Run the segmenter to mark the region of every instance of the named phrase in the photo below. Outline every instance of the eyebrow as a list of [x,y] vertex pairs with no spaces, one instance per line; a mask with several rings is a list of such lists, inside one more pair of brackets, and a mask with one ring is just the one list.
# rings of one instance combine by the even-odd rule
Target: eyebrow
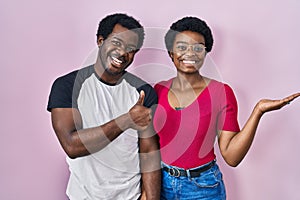
[[[177,41],[176,44],[181,43],[190,45],[189,44],[189,43],[184,41]],[[199,44],[206,45],[202,42],[198,42],[200,43],[196,43],[194,44]]]

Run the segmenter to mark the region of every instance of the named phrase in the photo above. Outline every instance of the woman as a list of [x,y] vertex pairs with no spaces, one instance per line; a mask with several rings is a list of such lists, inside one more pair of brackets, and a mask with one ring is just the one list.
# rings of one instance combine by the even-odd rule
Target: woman
[[154,126],[160,137],[163,175],[162,184],[161,199],[226,199],[226,194],[221,172],[215,160],[214,147],[214,142],[217,135],[219,148],[222,156],[228,165],[235,167],[240,163],[245,156],[251,145],[260,119],[264,113],[270,111],[278,109],[286,105],[300,95],[300,93],[295,94],[280,100],[260,100],[256,105],[245,126],[240,130],[237,119],[237,103],[232,89],[228,85],[201,75],[200,71],[207,53],[211,51],[213,43],[213,38],[210,29],[205,22],[198,18],[194,17],[185,17],[172,24],[165,37],[165,42],[169,55],[177,70],[177,76],[169,80],[158,83],[155,88],[159,98],[159,103],[154,118]]

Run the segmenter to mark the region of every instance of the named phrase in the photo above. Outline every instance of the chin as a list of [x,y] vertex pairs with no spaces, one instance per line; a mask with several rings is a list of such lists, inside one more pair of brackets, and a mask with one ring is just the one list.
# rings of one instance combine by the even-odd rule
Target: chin
[[114,71],[107,68],[105,70],[108,74],[113,75],[118,75],[123,73],[123,69],[122,71]]
[[192,67],[184,67],[180,69],[179,67],[180,72],[181,71],[187,73],[194,73],[198,71],[198,69],[194,67],[190,66]]

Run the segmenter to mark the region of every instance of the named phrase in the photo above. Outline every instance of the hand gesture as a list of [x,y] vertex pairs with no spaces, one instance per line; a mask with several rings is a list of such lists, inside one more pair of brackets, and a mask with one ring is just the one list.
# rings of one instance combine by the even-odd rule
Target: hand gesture
[[264,99],[259,101],[257,105],[257,107],[261,113],[261,114],[265,114],[263,113],[267,112],[280,109],[285,106],[289,104],[291,104],[289,103],[295,99],[300,96],[300,93],[296,93],[292,95],[291,95],[280,100],[274,100]]
[[131,119],[131,123],[130,127],[137,130],[142,131],[140,130],[145,130],[150,123],[151,121],[152,116],[151,113],[151,109],[143,106],[144,102],[145,94],[143,90],[140,92],[140,96],[137,102],[129,111],[129,115]]

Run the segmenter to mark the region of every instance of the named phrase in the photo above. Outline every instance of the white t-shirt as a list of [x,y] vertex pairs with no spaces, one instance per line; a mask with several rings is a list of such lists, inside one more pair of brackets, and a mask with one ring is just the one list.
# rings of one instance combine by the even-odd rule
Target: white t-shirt
[[[88,199],[92,200],[105,199],[121,200],[138,199],[141,191],[140,186],[141,177],[139,163],[138,134],[136,130],[128,129],[104,148],[98,152],[89,155],[74,159],[67,158],[67,162],[69,166],[70,174],[67,190],[67,194],[71,200],[83,200]],[[75,71],[71,73],[59,78],[54,82],[49,99],[48,110],[51,111],[51,108],[68,107],[78,108],[82,117],[83,129],[101,125],[123,114],[128,112],[131,107],[135,105],[139,97],[139,90],[145,90],[145,96],[144,106],[150,107],[157,103],[157,97],[152,87],[140,79],[128,72],[127,71],[116,85],[110,85],[102,81],[95,72],[93,66],[89,66],[79,71]]]

